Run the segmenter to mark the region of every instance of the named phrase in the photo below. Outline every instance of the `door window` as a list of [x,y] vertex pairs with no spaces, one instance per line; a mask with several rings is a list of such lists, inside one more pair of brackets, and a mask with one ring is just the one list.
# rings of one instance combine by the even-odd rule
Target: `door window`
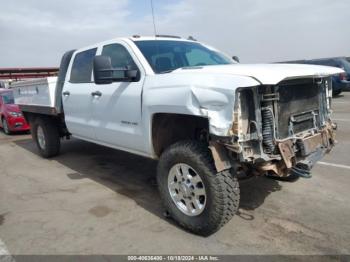
[[74,60],[72,67],[70,79],[70,82],[75,83],[87,83],[91,82],[92,71],[93,65],[93,60],[95,56],[97,49],[98,48],[93,48],[95,49],[90,49],[76,54]]
[[[138,69],[133,59],[128,51],[123,45],[119,44],[111,44],[103,47],[103,49],[101,55],[105,56],[109,56],[111,59],[113,69],[114,68],[126,68],[132,70],[136,70]],[[113,77],[116,78],[123,78],[124,76],[124,72],[122,71],[113,71]]]
[[200,49],[198,49],[192,48],[190,52],[186,53],[186,57],[188,62],[189,62],[189,66],[212,65],[218,64],[216,63],[218,62],[214,60],[212,55]]

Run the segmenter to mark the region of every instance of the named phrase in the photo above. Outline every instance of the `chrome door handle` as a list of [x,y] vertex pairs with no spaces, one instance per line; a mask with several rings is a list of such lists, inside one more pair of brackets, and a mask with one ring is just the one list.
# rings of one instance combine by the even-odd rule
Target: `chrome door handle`
[[103,94],[99,91],[94,91],[96,92],[92,92],[91,95],[94,97],[98,96],[96,97],[101,97],[102,95]]
[[70,94],[70,92],[69,91],[65,91],[61,94],[63,94],[63,96],[69,96]]

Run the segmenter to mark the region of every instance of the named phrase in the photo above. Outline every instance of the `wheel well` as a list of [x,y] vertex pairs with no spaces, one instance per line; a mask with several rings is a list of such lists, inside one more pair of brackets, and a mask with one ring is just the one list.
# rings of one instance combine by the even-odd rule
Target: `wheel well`
[[28,124],[29,123],[31,122],[34,121],[35,117],[35,114],[27,112],[22,112],[22,113],[24,117]]
[[152,125],[152,143],[155,154],[159,157],[164,150],[169,146],[174,143],[182,140],[186,140],[190,139],[195,140],[205,140],[207,143],[209,134],[208,132],[209,128],[209,122],[207,118],[196,116],[177,114],[162,113],[158,113],[153,116]]
[[3,123],[2,123],[4,118],[6,117],[4,115],[0,115],[0,119],[1,123],[0,124],[3,128]]
[[63,137],[69,135],[66,126],[64,122],[64,117],[60,115],[54,116],[42,114],[27,112],[23,112],[23,114],[25,118],[28,123],[33,124],[37,118],[41,118],[48,121],[52,121],[52,123],[56,123],[55,124],[59,130],[59,133],[61,137]]

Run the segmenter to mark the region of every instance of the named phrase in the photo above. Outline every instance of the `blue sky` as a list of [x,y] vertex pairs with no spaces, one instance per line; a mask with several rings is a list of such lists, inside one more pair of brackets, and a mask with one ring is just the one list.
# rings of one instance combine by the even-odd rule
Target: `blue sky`
[[[231,55],[239,56],[242,62],[255,63],[337,56],[350,56],[349,0],[295,0],[291,1],[261,0],[154,0],[154,5],[157,30],[159,34],[171,34],[187,37],[191,35],[199,40],[216,47]],[[67,50],[74,49],[119,36],[129,36],[134,34],[147,35],[153,34],[150,0],[101,0],[97,1],[79,0],[60,0],[51,1],[43,0],[12,0],[0,2],[0,67],[15,66],[58,66],[61,55]]]

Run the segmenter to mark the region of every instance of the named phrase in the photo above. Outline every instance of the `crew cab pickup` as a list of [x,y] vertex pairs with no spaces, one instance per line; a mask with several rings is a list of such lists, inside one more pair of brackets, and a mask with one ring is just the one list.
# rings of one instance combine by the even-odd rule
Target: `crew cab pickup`
[[334,132],[336,125],[330,120],[332,92],[331,76],[342,73],[341,69],[323,66],[280,64],[240,64],[214,48],[196,41],[167,37],[135,37],[119,38],[65,53],[62,59],[58,77],[31,81],[14,85],[15,100],[30,123],[32,135],[43,157],[53,157],[59,153],[61,138],[73,137],[158,160],[157,182],[164,205],[170,216],[185,228],[197,234],[210,235],[228,222],[239,208],[239,193],[238,177],[245,175],[267,175],[281,178],[296,177],[310,177],[310,169],[325,153],[329,152],[335,143]]

